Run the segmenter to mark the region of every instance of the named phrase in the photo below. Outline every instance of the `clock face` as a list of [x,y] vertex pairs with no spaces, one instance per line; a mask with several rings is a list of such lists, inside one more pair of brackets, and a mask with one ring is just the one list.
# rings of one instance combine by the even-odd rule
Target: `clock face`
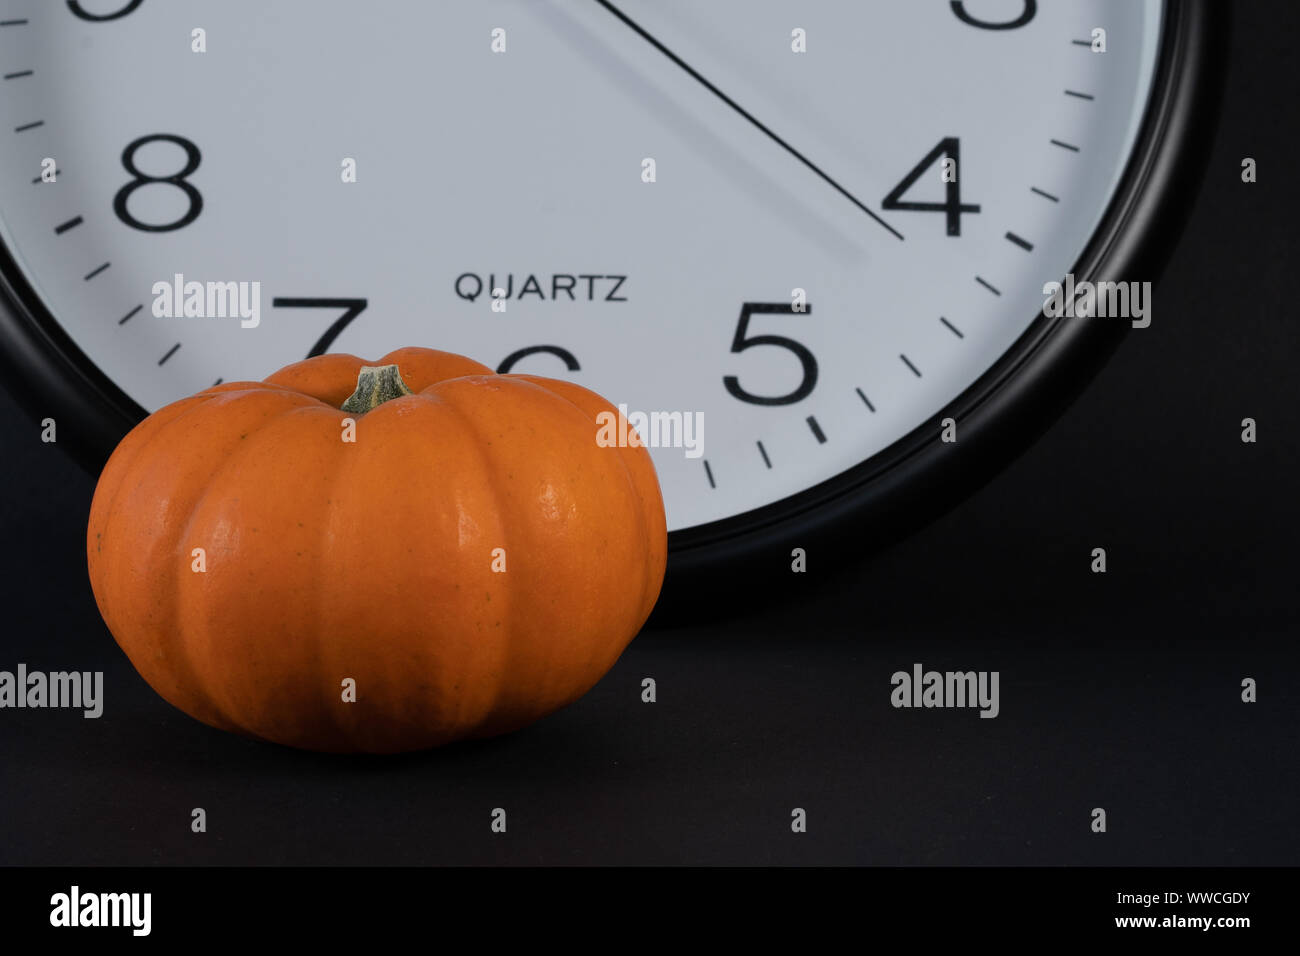
[[[934,416],[1000,359],[1042,310],[1044,285],[1070,272],[1102,221],[1138,139],[1160,54],[1163,5],[1153,0],[894,2],[759,0],[531,0],[349,3],[239,0],[210,4],[149,0],[38,3],[0,27],[6,73],[0,95],[0,236],[29,288],[87,358],[147,411],[218,382],[259,378],[324,349],[371,357],[414,344],[462,353],[497,368],[570,379],[645,414],[679,412],[698,427],[691,447],[653,447],[671,530],[700,526],[784,500],[859,465]],[[242,283],[251,317],[165,315],[174,283]],[[1094,30],[1105,30],[1105,52],[1094,51]]]

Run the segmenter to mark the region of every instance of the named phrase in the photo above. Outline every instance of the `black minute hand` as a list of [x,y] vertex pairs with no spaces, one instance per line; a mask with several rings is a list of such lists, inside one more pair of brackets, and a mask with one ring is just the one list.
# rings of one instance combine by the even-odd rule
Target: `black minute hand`
[[902,240],[904,236],[895,229],[805,156],[722,91],[614,5],[610,0],[595,0],[598,3],[715,95],[802,163],[814,173],[898,239]]

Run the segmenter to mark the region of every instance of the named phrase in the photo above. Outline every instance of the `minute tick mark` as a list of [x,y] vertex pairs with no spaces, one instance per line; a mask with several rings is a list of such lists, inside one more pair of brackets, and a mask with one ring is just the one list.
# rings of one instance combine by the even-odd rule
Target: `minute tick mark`
[[807,416],[806,422],[819,444],[823,444],[827,441],[826,437],[819,424],[813,416]]

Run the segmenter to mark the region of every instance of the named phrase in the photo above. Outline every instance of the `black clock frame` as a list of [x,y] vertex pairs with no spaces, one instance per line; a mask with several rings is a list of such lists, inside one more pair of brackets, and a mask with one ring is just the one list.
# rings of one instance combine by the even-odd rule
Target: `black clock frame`
[[[943,513],[983,484],[1021,452],[1064,410],[1128,333],[1128,322],[1120,320],[1039,317],[1001,359],[947,407],[871,459],[790,498],[716,522],[671,533],[666,610],[717,602],[718,589],[739,582],[750,589],[766,576],[788,575],[792,547],[863,551],[882,546]],[[1218,110],[1230,23],[1228,4],[1207,0],[1166,0],[1161,47],[1146,116],[1119,188],[1093,238],[1072,271],[1081,281],[1154,280],[1181,232],[1205,167]],[[16,398],[33,416],[57,420],[59,441],[85,467],[96,475],[120,438],[147,413],[75,346],[26,281],[8,249],[0,246],[0,365]],[[949,416],[958,422],[959,442],[941,443],[939,422]]]

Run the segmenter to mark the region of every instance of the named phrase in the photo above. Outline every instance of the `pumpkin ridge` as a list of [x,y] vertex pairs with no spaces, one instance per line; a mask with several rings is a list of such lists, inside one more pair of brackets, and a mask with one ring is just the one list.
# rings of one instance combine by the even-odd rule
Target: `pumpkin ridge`
[[[557,403],[550,415],[562,414],[571,417],[574,428],[590,426],[589,436],[594,447],[596,432],[596,423],[586,410],[563,394],[528,376],[521,375],[479,376],[481,383],[502,390],[519,388],[544,396],[547,401]],[[474,736],[492,736],[518,727],[517,715],[510,715],[510,720],[503,719],[502,708],[495,707],[493,713],[475,732]],[[570,693],[558,706],[567,706],[587,691],[607,673],[608,666],[600,670],[595,680],[574,693]],[[501,501],[505,501],[495,480],[496,467],[488,467],[487,473],[492,481],[494,496]],[[600,654],[599,648],[590,645],[586,650],[589,656],[584,663],[587,670],[592,670],[592,660]],[[635,484],[629,482],[629,499],[639,502],[641,497]],[[449,396],[443,396],[449,406],[461,411],[456,398]],[[506,698],[504,681],[494,699],[499,702]],[[480,442],[484,454],[488,448],[494,447],[494,443]],[[626,465],[620,456],[619,466],[626,473]],[[466,405],[475,405],[466,395]],[[459,380],[448,380],[447,385]],[[476,434],[483,434],[476,429]]]
[[[249,456],[252,444],[242,440],[233,444],[219,466],[206,477],[197,496],[188,503],[186,510],[187,517],[179,534],[173,540],[173,549],[180,549],[182,554],[184,542],[191,537],[197,517],[220,483],[219,479],[227,472],[238,471],[241,460]],[[259,432],[284,416],[307,412],[318,413],[324,404],[310,396],[285,387],[284,394],[319,403],[314,405],[302,404],[265,416],[260,423],[243,425],[245,436]],[[205,683],[198,690],[212,710],[230,725],[238,728],[239,732],[257,739],[267,739],[257,733],[240,718],[231,714],[230,709],[213,696]],[[180,658],[188,672],[198,672],[194,660],[193,634],[189,628],[180,627],[173,645],[181,651]],[[194,610],[184,602],[181,587],[182,577],[177,572],[170,580],[170,589],[179,619],[189,614],[192,620]],[[249,393],[255,393],[259,390],[249,389]]]
[[[131,484],[128,480],[142,467],[148,465],[152,459],[144,452],[156,448],[163,436],[204,408],[208,397],[204,392],[181,400],[190,404],[179,413],[158,424],[156,428],[144,434],[125,462],[122,472],[116,476],[116,484],[107,509],[103,532],[107,533],[114,519],[120,512],[116,506],[123,490]],[[200,697],[209,712],[225,722],[227,730],[233,726],[209,694],[185,647],[180,628],[159,631],[164,637],[169,665],[181,674],[185,680],[177,682],[184,688]],[[184,537],[180,536],[172,541],[168,551],[174,551]],[[179,623],[177,613],[171,621],[175,624]],[[179,574],[174,578],[179,584]]]
[[[176,410],[167,418],[154,421],[154,428],[145,433],[138,444],[131,446],[136,451],[124,450],[120,444],[103,467],[91,504],[92,528],[98,523],[96,550],[90,576],[93,593],[98,605],[101,595],[107,596],[115,590],[111,577],[116,570],[117,562],[110,542],[108,558],[103,557],[102,545],[115,516],[119,514],[117,504],[128,484],[127,480],[142,461],[137,451],[148,446],[159,431],[175,420],[187,414],[200,403],[195,395],[173,404],[179,405],[183,402],[187,406]],[[125,654],[125,649],[113,628],[114,621],[122,627],[120,608],[107,608],[100,604],[101,613],[110,632]],[[88,566],[90,565],[90,543],[88,538],[87,544]],[[102,508],[96,508],[96,501],[100,499],[103,491]],[[111,485],[102,484],[106,475]]]
[[[663,566],[656,572],[647,561],[643,574],[641,600],[637,628],[639,634],[657,600],[662,585]],[[626,460],[626,449],[619,448],[619,458],[638,503],[637,516],[638,525],[643,539],[650,540],[651,530],[647,519],[648,505],[644,491]]]
[[[636,519],[638,523],[638,540],[649,540],[650,530],[646,522],[644,496],[638,483],[624,456],[622,448],[617,448],[619,463],[628,484],[638,505],[636,512]],[[651,587],[650,570],[647,566],[646,573],[642,575],[640,600],[638,606],[638,615],[640,619],[636,624],[638,634],[648,615],[647,603],[649,603]]]
[[116,505],[123,489],[126,485],[125,477],[140,461],[139,451],[148,447],[154,440],[159,432],[177,420],[187,415],[202,403],[198,394],[178,401],[174,406],[184,403],[188,405],[163,421],[155,421],[155,427],[146,433],[128,460],[120,445],[114,451],[101,472],[101,479],[114,463],[114,458],[119,458],[123,462],[120,473],[113,476],[114,484],[107,500],[104,512],[109,518],[116,513]]
[[[360,446],[351,447],[340,441],[336,456],[329,466],[332,473],[331,492],[327,498],[329,505],[319,524],[316,551],[311,562],[322,580],[333,579],[329,562],[342,560],[345,565],[355,557],[344,549],[330,547],[328,539],[333,532],[335,520],[343,513],[340,491],[354,486],[354,473],[361,461]],[[336,705],[337,696],[341,691],[341,675],[336,686],[326,672],[332,667],[338,670],[328,641],[322,641],[318,632],[313,655],[320,705],[330,724],[337,729],[339,736],[355,749],[365,750],[365,742],[354,727],[342,718],[347,714]],[[321,600],[311,602],[315,619],[320,620],[323,616]],[[359,688],[359,694],[366,691]]]
[[[651,510],[645,491],[629,463],[629,458],[642,454],[649,458],[649,452],[644,446],[634,447],[615,447],[622,470],[638,504],[637,517],[641,539],[649,540],[651,529],[646,517]],[[595,417],[563,391],[551,387],[552,381],[564,388],[571,385],[605,406],[601,411],[613,412],[620,420],[625,420],[621,412],[599,394],[574,383],[561,380],[549,380],[533,376],[520,376],[520,379],[527,381],[560,398],[576,408],[591,423],[594,435],[600,426]],[[662,581],[663,571],[661,566],[658,571],[647,565],[641,584],[641,598],[637,633],[648,618],[658,597]],[[651,474],[658,490],[657,478],[651,465]]]
[[[638,505],[636,512],[639,532],[638,539],[648,540],[650,530],[645,521],[645,497],[639,484],[625,457],[626,452],[636,453],[637,449],[617,447],[612,448],[616,454],[620,469]],[[544,385],[534,382],[539,387],[553,394],[573,407],[589,422],[592,428],[593,440],[599,429],[599,425],[594,417],[583,407],[561,392],[553,390]],[[638,633],[648,614],[647,606],[651,584],[649,575],[642,575],[640,599],[638,606],[641,610],[640,619],[637,623]],[[623,418],[621,412],[611,406],[609,410],[614,412],[619,418]]]
[[[511,528],[513,514],[504,506],[507,502],[496,475],[497,465],[488,450],[493,446],[484,444],[482,433],[476,421],[464,413],[457,403],[435,391],[446,382],[454,382],[469,375],[434,383],[419,393],[422,397],[434,399],[454,416],[464,431],[475,439],[473,446],[478,467],[491,491],[491,498],[500,531],[501,542],[497,546],[503,548],[508,560],[512,553]],[[498,667],[490,704],[482,710],[482,714],[465,732],[472,737],[497,719],[498,709],[506,694],[506,680],[511,671],[507,664],[511,660],[516,629],[514,619],[515,605],[511,598],[511,589],[503,587],[500,591],[506,606],[501,611],[504,633],[500,641],[497,656],[504,666]]]
[[[638,540],[649,540],[651,531],[646,520],[646,502],[643,490],[628,462],[627,455],[637,453],[638,449],[632,448],[614,447],[620,467],[637,504]],[[655,573],[647,566],[642,576],[637,628],[638,634],[648,616],[653,600],[657,598],[658,588],[653,588],[651,576]],[[587,416],[593,428],[599,428],[598,423],[582,407],[571,401],[565,395],[559,395]],[[623,418],[621,412],[611,408],[619,418]]]

